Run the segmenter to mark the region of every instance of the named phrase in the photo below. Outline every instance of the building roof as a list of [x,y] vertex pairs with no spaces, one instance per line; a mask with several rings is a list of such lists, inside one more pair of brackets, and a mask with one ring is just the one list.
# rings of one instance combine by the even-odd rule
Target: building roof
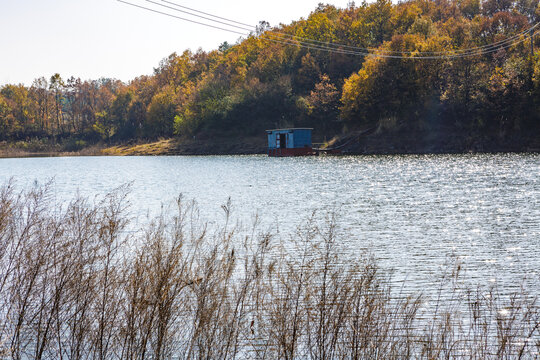
[[280,129],[276,129],[266,130],[266,132],[284,131],[299,130],[313,130],[313,128],[284,128]]

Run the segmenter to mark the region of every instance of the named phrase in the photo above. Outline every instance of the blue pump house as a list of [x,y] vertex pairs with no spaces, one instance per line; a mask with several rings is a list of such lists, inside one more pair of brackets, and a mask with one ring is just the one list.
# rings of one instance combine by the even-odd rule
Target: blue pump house
[[312,128],[290,128],[286,129],[281,129],[267,130],[268,138],[268,156],[298,156],[313,155],[312,142]]

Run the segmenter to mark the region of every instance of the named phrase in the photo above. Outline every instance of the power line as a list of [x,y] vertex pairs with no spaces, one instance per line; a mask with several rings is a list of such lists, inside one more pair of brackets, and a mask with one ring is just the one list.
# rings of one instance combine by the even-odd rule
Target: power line
[[[514,46],[525,40],[516,40],[523,34],[530,33],[534,37],[534,30],[540,23],[539,23],[524,32],[502,41],[475,48],[436,52],[420,52],[421,56],[414,56],[392,55],[397,53],[416,54],[419,52],[394,52],[383,49],[376,49],[360,48],[309,39],[307,41],[297,40],[303,38],[287,35],[291,38],[283,38],[283,34],[279,32],[267,32],[263,34],[267,36],[272,36],[275,38],[265,38],[261,35],[261,39],[283,44],[296,46],[308,49],[323,51],[356,56],[373,56],[385,58],[404,59],[443,59],[475,56],[494,52]],[[167,16],[216,29],[246,36],[250,35],[238,31],[224,28],[181,17],[121,0],[116,0],[122,3]],[[223,24],[227,26],[239,28],[247,31],[247,29],[198,15],[172,8],[168,6],[157,3],[151,0],[145,0],[145,1],[188,14],[211,21]],[[223,17],[222,20],[233,21]],[[204,13],[209,16],[215,16],[215,15]]]
[[264,40],[282,44],[295,46],[313,50],[325,51],[347,55],[371,57],[375,57],[397,59],[409,59],[414,60],[419,59],[428,60],[455,59],[483,55],[493,53],[500,50],[509,48],[527,40],[527,36],[510,44],[485,51],[482,50],[465,54],[453,54],[434,56],[410,56],[396,55],[376,54],[364,52],[358,52],[346,50],[335,49],[314,45],[308,45],[290,40],[278,40],[270,38],[261,38]]
[[147,2],[169,9],[176,11],[207,20],[224,25],[240,29],[241,30],[249,31],[253,31],[255,27],[251,28],[252,27],[248,28],[242,27],[235,25],[230,24],[226,22],[217,20],[207,17],[195,14],[191,12],[179,9],[166,5],[157,2],[152,0],[144,0]]
[[161,1],[175,6],[181,8],[205,15],[213,17],[233,23],[235,23],[239,25],[247,26],[249,28],[253,28],[253,26],[249,24],[247,24],[233,20],[222,17],[208,13],[198,10],[181,5],[170,1],[165,0],[161,0]]
[[[521,32],[508,38],[492,43],[481,46],[463,49],[459,49],[443,51],[429,51],[424,53],[435,54],[446,54],[451,52],[454,53],[464,53],[479,50],[488,49],[509,43],[520,38],[520,37],[529,33],[533,30],[540,25],[540,22],[532,27]],[[412,54],[416,52],[412,51],[397,51],[375,48],[364,48],[345,45],[334,43],[327,43],[323,42],[299,37],[290,35],[289,38],[296,39],[300,39],[305,42],[312,42],[320,44],[331,44],[334,46],[346,48],[354,50],[367,51],[374,51],[387,53],[392,54]],[[282,33],[276,32],[280,35]]]
[[127,1],[121,0],[116,0],[116,1],[135,7],[139,8],[156,13],[174,18],[189,22],[208,27],[237,34],[245,36],[246,34],[247,33],[243,33],[233,30],[220,27],[204,23],[189,19],[183,18],[178,16],[163,12],[153,9],[138,5]]
[[[299,42],[317,46],[321,46],[326,47],[331,45],[335,48],[350,49],[350,51],[356,51],[369,53],[372,52],[380,52],[388,55],[401,54],[413,54],[417,51],[397,51],[375,48],[366,48],[354,47],[335,43],[331,43],[313,40],[290,35],[284,38],[280,32],[271,32],[272,34],[281,38],[284,40],[294,40],[301,39]],[[474,52],[485,50],[489,50],[503,46],[518,40],[522,36],[528,34],[540,25],[540,23],[529,29],[523,31],[509,38],[486,45],[472,48],[441,51],[430,51],[422,52],[423,54],[438,55]]]
[[[328,51],[333,49],[338,52],[351,54],[359,52],[359,55],[366,55],[374,51],[379,53],[377,56],[382,56],[380,53],[382,53],[386,56],[393,56],[393,54],[414,54],[417,52],[405,51],[395,51],[383,49],[354,47],[347,45],[325,42],[295,36],[274,31],[272,34],[282,38],[287,37],[293,40],[301,39],[300,43],[305,47],[307,46],[314,49],[324,50]],[[516,40],[522,35],[530,32],[540,24],[536,24],[535,26],[511,37],[491,44],[473,48],[465,49],[457,49],[452,51],[422,52],[422,54],[431,54],[430,58],[434,58],[433,54],[456,56],[456,53],[462,53],[469,56],[477,55],[477,50],[481,50],[485,51],[499,48]],[[145,1],[177,11],[218,23],[228,26],[238,28],[242,30],[248,31],[248,29],[220,21],[170,7],[151,0],[145,0]],[[233,20],[206,13],[190,8],[187,8],[193,11],[205,14],[209,16],[217,17],[229,22],[240,23]],[[181,5],[169,1],[163,0],[161,1],[172,4],[179,7],[186,8]],[[353,49],[353,51],[344,52],[342,48]],[[428,58],[428,56],[422,56],[422,58]],[[216,28],[210,24],[209,26]],[[287,44],[293,44],[289,42]],[[130,4],[136,6],[138,5]],[[208,24],[203,24],[207,26]]]
[[[347,45],[343,44],[319,41],[314,39],[300,37],[296,35],[292,35],[274,30],[273,33],[283,37],[307,43],[312,43],[327,47],[346,48],[354,51],[367,52],[381,52],[387,54],[413,54],[416,52],[406,51],[398,51],[375,48],[366,48]],[[534,30],[540,23],[537,23],[532,27],[510,37],[487,45],[464,49],[459,49],[448,51],[444,51],[422,52],[425,54],[435,55],[436,54],[463,53],[483,49],[489,50],[496,46],[508,44],[509,43],[520,38],[520,36],[527,34]],[[181,5],[171,1],[165,0],[160,1],[182,8],[188,9],[195,12],[218,18],[230,22],[250,27],[248,29],[234,25],[226,24],[229,26],[238,28],[242,30],[251,30],[252,26],[247,24],[201,11]],[[212,21],[217,21],[215,20],[204,17],[202,18]],[[200,17],[201,16],[190,13],[191,15]],[[145,0],[153,3],[151,0]],[[173,9],[179,11],[181,10],[175,9]]]

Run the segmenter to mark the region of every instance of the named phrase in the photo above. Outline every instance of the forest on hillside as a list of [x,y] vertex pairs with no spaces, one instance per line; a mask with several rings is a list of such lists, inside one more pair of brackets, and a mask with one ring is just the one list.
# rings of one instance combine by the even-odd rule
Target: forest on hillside
[[296,126],[314,127],[317,135],[327,136],[376,127],[386,132],[401,127],[413,132],[436,128],[499,138],[518,138],[522,136],[536,136],[540,130],[540,36],[530,37],[539,30],[540,10],[536,0],[412,0],[394,4],[389,0],[378,0],[372,3],[351,4],[343,9],[321,3],[307,18],[273,27],[264,21],[248,36],[233,44],[223,43],[217,50],[174,53],[162,60],[150,76],[140,76],[127,83],[112,79],[86,80],[62,77],[58,74],[36,79],[31,86],[10,84],[0,87],[0,141],[25,141],[37,139],[55,142],[71,141],[75,147],[97,142],[127,142],[135,139],[148,140],[163,137],[244,137],[261,135],[268,128]]

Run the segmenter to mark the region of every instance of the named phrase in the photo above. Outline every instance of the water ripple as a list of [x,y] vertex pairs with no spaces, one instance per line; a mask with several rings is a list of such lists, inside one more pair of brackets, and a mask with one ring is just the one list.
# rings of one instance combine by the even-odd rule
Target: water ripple
[[[344,256],[351,256],[369,250],[377,257],[382,268],[393,269],[397,281],[407,278],[417,291],[433,284],[433,276],[449,257],[459,259],[467,270],[468,280],[484,283],[496,282],[498,286],[512,288],[522,281],[524,275],[536,274],[540,266],[539,246],[540,240],[540,156],[533,154],[501,154],[497,155],[450,155],[289,158],[280,159],[260,156],[158,157],[109,157],[0,159],[0,183],[13,177],[22,188],[54,178],[54,193],[59,201],[69,199],[77,192],[90,197],[107,192],[126,182],[132,182],[131,200],[137,221],[143,223],[149,214],[155,215],[178,194],[197,200],[206,219],[219,222],[224,218],[220,206],[231,196],[236,216],[249,223],[255,212],[262,216],[264,228],[279,226],[281,233],[291,232],[314,211],[338,210],[341,228],[348,234],[343,240]],[[536,293],[540,295],[540,285],[533,282]]]

